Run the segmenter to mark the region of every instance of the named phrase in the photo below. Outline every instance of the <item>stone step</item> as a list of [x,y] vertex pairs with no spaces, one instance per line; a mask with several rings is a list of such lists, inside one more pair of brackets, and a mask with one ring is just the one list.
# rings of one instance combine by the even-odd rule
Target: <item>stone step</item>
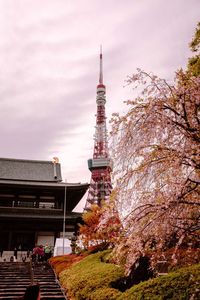
[[[65,300],[67,299],[63,296],[58,295],[54,295],[48,296],[50,295],[44,296],[41,295],[40,300],[55,300],[53,299],[60,300]],[[24,295],[5,295],[1,296],[0,294],[0,299],[3,300],[16,300],[14,299],[18,300],[20,296],[21,297]]]
[[62,295],[51,295],[47,294],[49,295],[42,295],[40,296],[40,300],[43,299],[62,299],[62,300],[66,298],[61,294]]
[[5,271],[4,275],[0,275],[0,278],[5,278],[6,277],[11,278],[9,277],[13,276],[14,273],[16,276],[16,278],[28,278],[29,277],[30,279],[30,273],[28,274],[21,274],[21,275],[17,273],[16,273],[13,271],[12,273],[8,273],[8,275]]
[[19,282],[29,282],[31,281],[29,276],[29,278],[21,278],[7,277],[8,278],[4,278],[0,279],[0,283],[4,282],[2,283],[8,282],[12,284],[16,284],[17,282],[21,283]]
[[54,281],[56,283],[55,279],[51,279],[51,280],[43,278],[40,278],[34,277],[34,281],[37,281],[35,282],[39,281],[41,283],[45,284],[51,282],[53,283]]
[[19,286],[26,286],[30,284],[32,282],[29,280],[23,281],[25,280],[15,282],[15,279],[12,279],[12,281],[8,281],[6,280],[0,283],[0,287],[2,287],[6,285],[8,286],[8,285],[12,287]]
[[[40,300],[55,300],[53,299],[60,300],[65,300],[65,299],[64,297],[56,296],[43,296],[45,297],[41,297]],[[10,296],[5,296],[1,297],[0,295],[0,298],[2,300],[18,300],[20,299],[18,298],[23,296],[21,295],[17,296],[14,296],[16,297]]]
[[[24,276],[20,277],[19,276],[15,276],[15,279],[14,277],[15,281],[20,280],[29,280],[30,282],[30,275],[25,277]],[[13,278],[13,276],[8,275],[10,276],[6,276],[6,273],[4,277],[0,277],[0,281],[5,279],[10,280],[14,279]],[[15,274],[14,272],[13,274]]]
[[[1,292],[0,291],[0,295],[17,295],[22,293],[23,295],[23,293],[26,289],[25,287],[24,290],[16,291],[15,290],[11,291],[5,290]],[[50,292],[46,291],[46,292],[41,290],[41,295],[60,295],[58,296],[62,295],[63,296],[62,292],[60,291],[54,291],[56,292],[52,291],[53,292],[49,291]]]
[[[22,263],[6,262],[0,263],[0,299],[9,300],[16,300],[20,297],[23,296],[27,286],[29,286],[31,281],[31,266],[29,262]],[[46,263],[33,263],[32,266],[34,278],[34,282],[38,282],[40,288],[41,300],[51,300],[55,299],[60,300],[64,300],[66,299],[61,289],[53,271],[50,266]]]
[[[22,286],[24,287],[16,288],[12,288],[12,289],[8,287],[4,288],[1,289],[0,294],[7,292],[5,293],[9,293],[11,292],[9,291],[18,292],[22,291],[26,289],[26,286]],[[43,294],[51,293],[51,294],[53,293],[58,294],[62,293],[60,289],[59,288],[49,289],[43,289],[41,286],[40,289]]]
[[[4,291],[6,292],[0,294],[0,297],[12,296],[13,298],[16,297],[20,297],[24,295],[25,290],[24,288],[24,291],[18,292],[13,292],[15,291],[11,292],[13,291],[8,292]],[[3,297],[2,299],[4,299]]]
[[[10,300],[18,299],[24,295],[24,293],[20,293],[16,294],[12,293],[13,294],[6,294],[0,295],[0,299],[12,299]],[[41,293],[40,298],[40,300],[47,299],[47,300],[54,299],[65,300],[66,298],[62,295],[49,295],[51,294],[43,295]]]
[[26,289],[25,285],[24,287],[22,287],[19,289],[8,289],[10,288],[3,289],[1,290],[0,295],[8,294],[12,294],[17,293],[18,294],[22,293],[22,295],[25,291]]
[[[40,300],[51,300],[55,299],[60,300],[65,300],[66,298],[64,296],[60,295],[41,295]],[[7,300],[5,299],[10,300],[15,300],[13,299],[19,300],[19,298],[23,296],[23,292],[22,294],[16,295],[6,295],[0,296],[0,299]]]

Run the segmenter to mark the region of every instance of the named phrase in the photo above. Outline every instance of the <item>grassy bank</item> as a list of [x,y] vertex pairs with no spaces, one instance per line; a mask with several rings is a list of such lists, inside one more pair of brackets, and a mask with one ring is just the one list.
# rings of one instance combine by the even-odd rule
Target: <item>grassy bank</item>
[[158,278],[152,279],[145,282],[139,284],[131,288],[122,294],[117,300],[165,300],[169,299],[178,300],[190,300],[190,299],[194,300],[200,299],[200,264],[180,269],[178,271],[167,274],[169,275],[162,276]]
[[112,283],[123,277],[124,273],[122,268],[113,264],[106,263],[106,258],[110,252],[105,251],[87,256],[80,261],[76,261],[69,267],[60,272],[59,276],[61,284],[67,290],[68,299],[83,300],[129,300],[165,300],[169,299],[180,300],[195,300],[200,299],[200,264],[195,265],[183,268],[164,276],[158,278],[152,279],[134,286],[122,293],[119,290],[112,288]]
[[60,273],[60,280],[62,285],[67,291],[68,297],[71,297],[71,299],[88,299],[99,300],[108,299],[113,300],[118,298],[121,293],[117,290],[110,287],[110,283],[122,277],[124,272],[122,268],[117,266],[113,264],[107,263],[103,261],[108,253],[107,251],[102,252],[90,255],[68,269]]

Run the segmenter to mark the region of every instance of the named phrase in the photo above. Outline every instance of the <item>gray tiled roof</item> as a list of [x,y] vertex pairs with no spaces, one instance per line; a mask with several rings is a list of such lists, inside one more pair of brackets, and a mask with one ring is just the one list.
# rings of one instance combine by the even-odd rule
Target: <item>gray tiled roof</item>
[[79,183],[81,182],[75,183],[57,182],[38,181],[18,180],[13,180],[3,179],[3,181],[0,177],[0,186],[3,185],[4,185],[21,186],[44,187],[50,187],[54,188],[55,187],[63,189],[66,187],[67,188],[73,189],[74,187],[75,191],[77,188],[83,188],[87,189],[89,186],[89,184],[87,183]]
[[58,182],[62,181],[61,172],[61,168],[59,163],[54,164],[53,162],[49,161],[27,160],[18,159],[0,158],[0,179],[7,180],[16,180],[29,181],[52,182]]

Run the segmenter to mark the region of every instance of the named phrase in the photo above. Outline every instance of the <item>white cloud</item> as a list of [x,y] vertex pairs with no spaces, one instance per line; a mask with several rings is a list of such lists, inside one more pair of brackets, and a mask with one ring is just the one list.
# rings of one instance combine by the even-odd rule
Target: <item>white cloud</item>
[[112,112],[123,109],[123,101],[131,96],[131,89],[123,87],[126,76],[133,73],[137,66],[172,80],[174,71],[178,68],[186,65],[189,54],[188,44],[192,36],[199,17],[200,2],[196,0],[187,1],[177,0],[124,1],[108,0],[97,1],[89,0],[82,1],[50,0],[0,0],[0,7],[0,134],[1,138],[0,157],[7,157],[41,159],[49,159],[55,155],[59,157],[63,166],[63,177],[70,181],[80,181],[85,182],[90,180],[90,174],[87,168],[87,159],[91,157],[93,152],[93,138],[95,122],[96,104],[96,85],[98,81],[98,59],[99,45],[103,43],[104,59],[104,77],[107,88],[107,97],[106,112],[109,120]]

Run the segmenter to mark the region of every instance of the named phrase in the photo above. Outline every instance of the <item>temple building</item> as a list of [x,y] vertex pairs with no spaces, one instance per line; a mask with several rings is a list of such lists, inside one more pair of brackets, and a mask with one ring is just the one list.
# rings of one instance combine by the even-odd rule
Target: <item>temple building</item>
[[81,219],[81,213],[72,212],[85,193],[88,188],[88,184],[74,183],[66,183],[62,181],[61,172],[61,166],[59,162],[55,160],[54,162],[50,161],[22,160],[14,159],[0,158],[0,245],[1,251],[6,250],[14,250],[14,248],[25,250],[31,250],[37,244],[47,244],[54,245],[55,239],[61,236],[63,231],[67,237],[72,236],[77,229],[77,225]]

